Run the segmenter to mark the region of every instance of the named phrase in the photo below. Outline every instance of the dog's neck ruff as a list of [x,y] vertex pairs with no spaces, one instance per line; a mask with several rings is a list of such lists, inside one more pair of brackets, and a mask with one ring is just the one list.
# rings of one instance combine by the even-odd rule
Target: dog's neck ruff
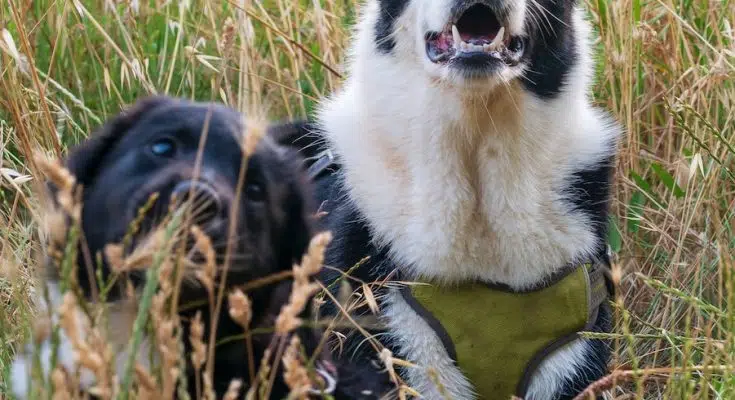
[[596,321],[599,308],[610,296],[613,289],[607,273],[608,267],[601,260],[569,268],[543,286],[520,292],[504,287],[475,283],[453,286],[413,285],[402,290],[403,298],[427,323],[441,339],[447,352],[474,387],[479,399],[509,398],[513,395],[525,397],[531,378],[541,363],[555,350],[579,337],[580,332],[588,330]]

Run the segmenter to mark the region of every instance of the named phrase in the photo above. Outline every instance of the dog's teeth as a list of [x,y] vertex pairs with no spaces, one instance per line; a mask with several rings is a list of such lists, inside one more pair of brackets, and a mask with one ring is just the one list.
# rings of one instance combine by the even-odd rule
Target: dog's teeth
[[489,44],[490,49],[495,49],[502,44],[504,37],[505,29],[504,27],[500,27],[493,41]]
[[451,30],[455,49],[456,49],[462,52],[484,52],[488,53],[497,50],[502,44],[504,40],[505,28],[501,26],[492,42],[487,44],[474,44],[463,41],[456,25],[452,25]]
[[453,40],[456,46],[460,45],[463,42],[460,35],[457,27],[455,26],[457,25],[452,25],[452,32]]

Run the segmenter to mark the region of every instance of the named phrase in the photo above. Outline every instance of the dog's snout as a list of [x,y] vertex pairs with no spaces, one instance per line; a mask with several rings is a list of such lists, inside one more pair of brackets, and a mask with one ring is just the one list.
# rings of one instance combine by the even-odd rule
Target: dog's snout
[[217,192],[213,186],[205,182],[188,180],[179,183],[175,186],[171,194],[172,200],[181,204],[190,203],[196,220],[203,223],[210,222],[218,216],[219,216],[223,209],[221,196]]

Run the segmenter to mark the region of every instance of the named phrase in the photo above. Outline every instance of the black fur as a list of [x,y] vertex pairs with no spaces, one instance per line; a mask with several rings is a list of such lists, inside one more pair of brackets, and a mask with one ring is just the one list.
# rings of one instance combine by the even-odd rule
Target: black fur
[[573,212],[581,212],[590,219],[595,228],[595,234],[600,244],[597,250],[597,256],[604,256],[607,250],[607,242],[609,205],[614,167],[614,154],[611,150],[611,155],[602,160],[598,163],[577,171],[571,176],[571,183],[565,191],[569,202],[573,205]]
[[477,4],[483,4],[490,8],[498,20],[502,20],[506,19],[510,10],[510,4],[504,1],[494,0],[456,0],[453,4],[451,10],[451,15],[458,19],[466,10]]
[[[539,5],[538,10],[534,10],[537,17],[531,19],[531,11],[527,10],[526,23],[526,31],[529,32],[528,44],[524,54],[524,61],[529,64],[522,81],[527,90],[544,99],[553,99],[563,90],[571,70],[579,60],[578,50],[575,41],[575,33],[571,23],[573,7],[577,4],[575,0],[538,0]],[[534,7],[530,2],[528,8]]]
[[[82,226],[88,252],[94,260],[107,243],[116,243],[122,239],[139,209],[154,192],[161,195],[142,227],[150,229],[167,209],[173,187],[180,181],[192,179],[203,127],[208,124],[207,140],[202,153],[201,180],[210,183],[220,195],[224,204],[219,223],[207,231],[215,244],[226,241],[228,210],[236,199],[235,193],[242,160],[242,153],[236,137],[242,130],[239,113],[219,105],[208,106],[164,97],[142,99],[129,110],[115,117],[89,139],[72,150],[65,164],[83,187]],[[311,203],[295,152],[284,156],[264,142],[248,161],[244,195],[240,197],[239,227],[248,238],[238,242],[235,252],[256,255],[256,268],[232,268],[230,275],[233,280],[246,281],[255,277],[290,268],[293,262],[299,260],[312,234],[310,215]],[[173,140],[177,153],[171,157],[159,157],[151,154],[150,145],[158,139]],[[88,285],[87,270],[97,266],[82,258],[79,270],[80,283]],[[103,277],[110,274],[103,258]],[[259,201],[249,194],[261,192]]]
[[392,52],[395,46],[395,41],[392,37],[395,29],[394,21],[399,17],[408,4],[409,0],[379,0],[380,8],[379,18],[375,26],[375,42],[378,50],[384,54],[388,54]]
[[[332,231],[333,239],[328,248],[325,261],[326,265],[338,267],[341,271],[324,269],[320,277],[326,285],[330,285],[343,277],[342,272],[350,269],[350,276],[364,282],[377,282],[392,274],[397,274],[397,267],[388,256],[388,248],[379,248],[372,240],[372,236],[362,214],[351,203],[347,198],[341,183],[339,164],[330,165],[332,172],[320,175],[313,183],[320,210],[326,214],[319,219],[320,229]],[[366,381],[361,379],[355,383],[356,388],[365,388],[375,394],[364,398],[377,398],[393,391],[395,387],[379,361],[373,348],[365,342],[364,336],[352,330],[344,330],[346,338],[342,352],[333,356],[341,358],[336,364],[352,366],[356,375],[370,376],[370,380]],[[307,166],[312,164],[316,155],[328,148],[317,127],[306,121],[300,121],[290,124],[291,131],[280,131],[277,137],[280,143],[304,150],[309,157],[306,162]],[[322,308],[324,314],[336,316],[340,313],[332,302],[327,302]],[[365,307],[356,311],[354,315],[363,316],[371,312]],[[382,331],[366,329],[370,334],[381,335]],[[333,285],[332,295],[337,296],[338,285]],[[392,350],[399,350],[384,342],[382,344]]]

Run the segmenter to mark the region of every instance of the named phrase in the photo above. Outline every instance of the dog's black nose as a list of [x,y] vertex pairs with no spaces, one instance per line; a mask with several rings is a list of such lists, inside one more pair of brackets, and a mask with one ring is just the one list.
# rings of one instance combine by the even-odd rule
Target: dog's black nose
[[219,216],[222,210],[222,201],[216,190],[208,183],[199,181],[187,180],[179,183],[175,186],[171,194],[172,200],[180,204],[188,204],[191,208],[194,220],[198,223],[207,223]]

